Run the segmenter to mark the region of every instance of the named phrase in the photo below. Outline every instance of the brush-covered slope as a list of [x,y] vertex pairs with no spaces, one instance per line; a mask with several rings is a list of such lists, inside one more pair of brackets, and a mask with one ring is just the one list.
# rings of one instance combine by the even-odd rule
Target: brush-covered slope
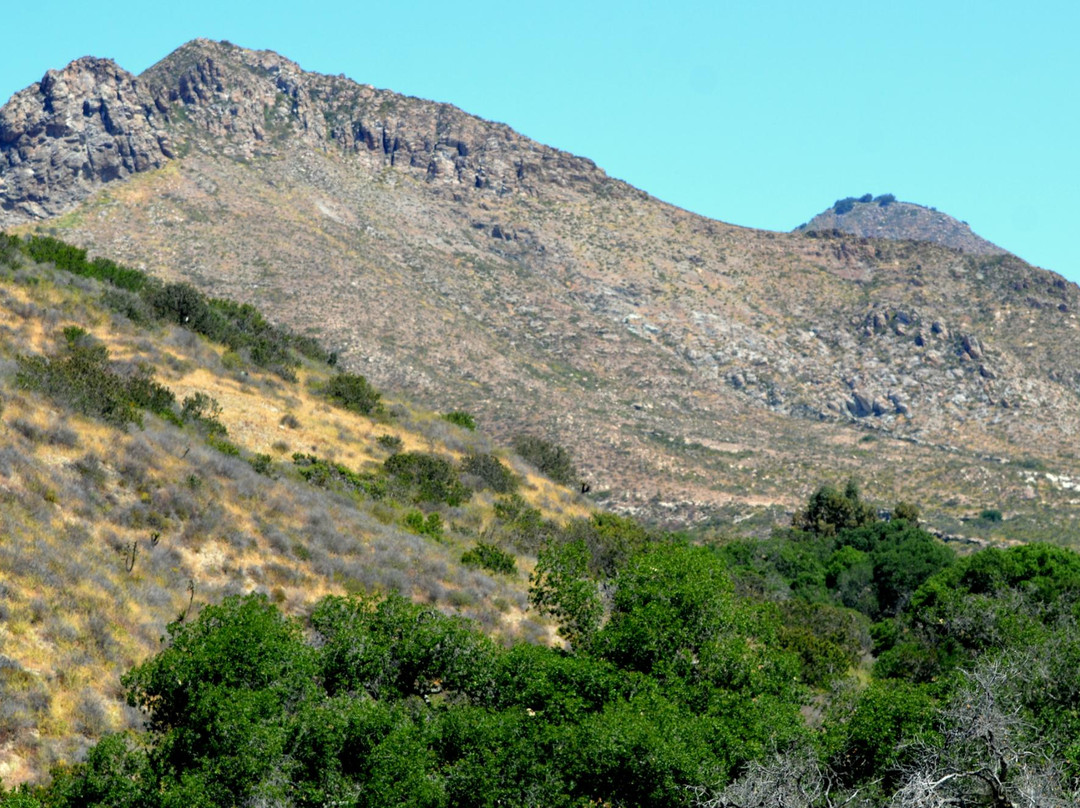
[[933,208],[907,202],[898,202],[892,194],[874,196],[866,194],[861,197],[849,197],[836,201],[833,206],[797,228],[794,232],[826,231],[835,230],[867,238],[881,238],[894,240],[930,242],[971,254],[982,255],[1002,255],[1008,252],[975,234],[968,224]]
[[[394,592],[476,620],[491,635],[549,641],[550,627],[527,609],[526,584],[538,536],[587,511],[573,493],[558,487],[484,435],[397,400],[354,397],[370,415],[339,407],[328,395],[336,372],[323,361],[300,359],[294,348],[272,357],[273,338],[228,348],[191,330],[214,319],[181,289],[133,292],[35,262],[13,243],[0,238],[0,640],[0,776],[7,785],[44,775],[54,763],[76,760],[93,740],[109,730],[141,725],[140,715],[123,705],[119,675],[157,649],[167,623],[234,593],[262,592],[290,613],[326,594]],[[517,560],[516,569],[500,572],[462,562],[480,539],[501,551],[484,558]],[[154,313],[163,300],[183,301],[195,315],[186,328]],[[260,319],[250,310],[233,310],[233,322],[255,334]],[[139,273],[112,273],[130,288]],[[313,355],[315,346],[292,340]]]
[[[874,499],[924,501],[928,517],[944,530],[986,507],[1001,508],[1009,534],[1076,540],[1073,510],[1080,465],[1071,448],[1080,427],[1080,356],[1076,319],[1080,289],[1011,256],[966,255],[932,244],[832,235],[777,234],[736,227],[683,212],[607,176],[592,164],[450,107],[304,71],[276,54],[200,40],[187,44],[133,81],[141,95],[122,109],[166,138],[172,158],[114,180],[84,167],[79,177],[98,188],[65,214],[42,219],[10,195],[13,180],[35,151],[5,146],[8,198],[3,223],[51,232],[159,275],[264,306],[275,320],[318,335],[340,352],[343,365],[432,405],[468,408],[503,437],[528,429],[575,448],[594,491],[617,508],[681,522],[794,509],[823,475],[861,477]],[[47,130],[56,105],[43,86],[99,86],[78,61],[18,99],[19,117],[6,110],[4,144],[34,136],[60,149]],[[95,132],[109,130],[102,116],[88,116]]]

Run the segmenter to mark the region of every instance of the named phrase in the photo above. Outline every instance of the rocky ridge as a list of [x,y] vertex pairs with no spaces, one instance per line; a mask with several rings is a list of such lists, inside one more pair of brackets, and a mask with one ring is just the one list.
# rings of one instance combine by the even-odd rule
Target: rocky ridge
[[[165,109],[167,120],[227,141],[224,153],[246,157],[275,154],[280,144],[301,142],[315,148],[335,150],[360,157],[370,170],[391,167],[405,170],[437,185],[494,190],[501,194],[520,189],[533,194],[541,183],[564,183],[595,187],[605,184],[606,178],[593,162],[528,140],[509,128],[474,117],[450,105],[423,101],[337,77],[305,72],[297,64],[271,51],[246,51],[226,43],[197,40],[182,47],[143,74],[158,105]],[[236,71],[238,59],[249,69]]]
[[[245,51],[228,44],[195,39],[137,78],[107,59],[82,57],[15,95],[0,114],[0,226],[37,219],[66,211],[106,183],[158,168],[175,155],[170,136],[215,138],[221,154],[238,160],[275,156],[284,143],[357,155],[371,171],[391,167],[458,190],[483,189],[502,194],[518,191],[535,194],[538,184],[561,183],[597,188],[610,183],[592,161],[534,143],[505,126],[490,124],[449,105],[421,101],[335,77],[304,72],[294,63],[270,51]],[[235,70],[239,59],[248,70]]]

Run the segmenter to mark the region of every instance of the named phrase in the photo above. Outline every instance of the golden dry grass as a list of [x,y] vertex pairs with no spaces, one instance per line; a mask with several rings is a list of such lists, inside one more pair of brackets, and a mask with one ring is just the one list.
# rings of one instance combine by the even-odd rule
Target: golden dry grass
[[[372,418],[334,408],[312,391],[329,371],[311,366],[302,368],[297,382],[289,383],[250,367],[225,367],[222,348],[165,327],[150,334],[114,317],[95,302],[96,293],[53,282],[43,269],[32,283],[0,282],[0,354],[9,360],[18,354],[56,352],[64,326],[79,325],[107,346],[112,359],[148,363],[179,400],[198,391],[217,399],[229,440],[247,452],[269,454],[275,461],[273,478],[257,475],[244,461],[216,453],[191,427],[182,430],[147,414],[145,429],[119,430],[15,387],[12,369],[0,376],[0,517],[5,535],[0,550],[0,652],[11,665],[0,670],[0,696],[25,702],[21,721],[6,733],[0,725],[0,775],[7,785],[40,777],[51,764],[75,760],[97,735],[139,720],[123,705],[119,675],[153,651],[166,626],[194,600],[194,608],[233,592],[262,591],[289,609],[301,610],[323,594],[396,589],[478,620],[493,634],[555,640],[550,626],[526,611],[525,589],[533,561],[521,558],[517,577],[493,576],[460,566],[460,554],[493,522],[494,495],[482,489],[466,506],[443,513],[450,530],[442,541],[415,536],[398,526],[408,504],[380,503],[312,488],[294,476],[291,452],[314,453],[359,471],[377,469],[389,452],[377,442],[383,434],[399,437],[404,450],[432,451],[459,458],[469,440],[487,442],[401,401],[389,402],[407,418]],[[525,474],[520,494],[548,518],[565,519],[590,513],[582,499],[513,461]],[[438,442],[443,433],[455,439],[453,447]]]

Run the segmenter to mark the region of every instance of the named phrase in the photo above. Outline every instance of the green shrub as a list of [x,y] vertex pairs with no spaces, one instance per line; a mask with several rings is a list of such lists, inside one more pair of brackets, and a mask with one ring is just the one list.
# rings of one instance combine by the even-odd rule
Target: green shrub
[[32,236],[21,244],[24,253],[34,260],[41,263],[52,263],[58,268],[75,274],[108,282],[117,287],[136,292],[142,290],[150,281],[150,277],[140,271],[120,266],[110,260],[100,257],[89,261],[85,250],[47,236]]
[[493,530],[507,543],[525,552],[535,553],[546,540],[561,531],[555,524],[544,520],[540,510],[532,507],[517,492],[496,500],[493,506],[497,520]]
[[833,210],[836,215],[843,215],[851,211],[858,200],[853,197],[847,197],[843,199],[838,199],[833,206]]
[[486,485],[498,494],[509,494],[516,490],[520,482],[517,476],[496,457],[489,453],[477,453],[473,452],[465,457],[461,465],[462,471],[480,478]]
[[109,366],[107,347],[86,338],[85,332],[79,329],[66,331],[67,347],[59,355],[51,358],[23,355],[17,357],[16,383],[24,389],[39,392],[84,414],[121,427],[129,423],[143,424],[136,398],[146,401],[149,390],[151,402],[166,398],[166,392],[142,371],[132,379],[123,377]]
[[157,318],[154,310],[144,296],[124,289],[116,288],[107,288],[102,295],[102,303],[111,310],[128,318],[131,322],[144,327],[149,326],[156,322]]
[[931,729],[935,713],[933,700],[927,691],[916,685],[896,680],[873,682],[859,695],[851,713],[844,722],[835,722],[830,731],[836,737],[833,764],[850,783],[885,777],[893,788],[903,761],[905,750],[910,749],[912,742]]
[[222,366],[227,370],[234,371],[242,369],[245,363],[242,357],[236,352],[232,350],[226,350],[221,358]]
[[219,403],[214,398],[202,392],[196,392],[185,398],[182,403],[180,416],[183,421],[194,423],[211,435],[227,435],[227,429],[219,419],[222,411]]
[[518,435],[513,442],[513,448],[516,453],[552,480],[565,486],[573,486],[577,480],[578,474],[574,465],[571,452],[565,448],[539,437],[528,435]]
[[822,687],[844,674],[851,663],[845,649],[828,639],[814,633],[812,629],[802,626],[787,625],[781,630],[780,637],[782,645],[785,649],[798,655],[801,665],[802,679],[806,684],[817,687]]
[[840,530],[854,528],[873,523],[877,519],[876,511],[871,504],[862,501],[857,483],[851,478],[842,492],[831,486],[822,486],[811,497],[806,508],[798,511],[793,516],[792,523],[797,529],[823,536],[833,536]]
[[444,502],[452,506],[460,505],[471,497],[472,492],[461,483],[452,464],[444,458],[432,454],[415,452],[393,454],[383,463],[387,472],[412,489],[415,502]]
[[792,598],[781,605],[782,625],[779,636],[782,645],[801,656],[803,681],[814,686],[822,686],[847,672],[849,668],[855,666],[864,652],[870,648],[869,620],[852,610],[821,603],[810,603]]
[[896,504],[893,509],[892,516],[895,519],[902,519],[909,522],[913,525],[918,525],[920,517],[920,510],[918,506],[910,502],[902,501]]
[[1046,471],[1047,469],[1045,462],[1037,458],[1029,457],[1024,457],[1012,462],[1015,465],[1023,469],[1039,471]]
[[380,408],[380,395],[363,375],[348,373],[339,373],[330,379],[326,385],[323,392],[329,400],[347,410],[369,416]]
[[540,518],[540,511],[532,508],[524,498],[516,493],[510,496],[497,500],[493,506],[496,516],[501,519],[508,521],[515,520],[530,511],[534,511],[537,518]]
[[476,423],[474,417],[469,413],[462,411],[452,411],[441,416],[444,420],[471,431],[476,430]]
[[294,452],[292,459],[301,477],[311,484],[324,488],[351,491],[369,496],[375,499],[381,499],[386,496],[387,488],[385,476],[370,474],[359,474],[340,464],[321,459],[314,455]]
[[168,388],[153,379],[153,368],[148,365],[140,365],[135,373],[128,381],[128,390],[134,403],[139,407],[171,420],[175,418],[174,410],[176,402],[175,394]]
[[270,475],[272,468],[272,458],[269,454],[257,453],[247,460],[254,470],[258,473],[266,476]]
[[604,613],[604,608],[597,582],[589,574],[590,554],[583,540],[564,542],[549,542],[541,549],[536,566],[530,579],[529,599],[532,606],[542,613],[555,619],[559,625],[558,633],[576,649],[588,647],[599,629]]
[[207,336],[218,331],[206,296],[189,283],[171,283],[159,286],[150,293],[149,300],[158,319],[166,320]]
[[19,242],[17,238],[0,233],[0,267],[4,267],[10,269],[16,268],[18,264]]
[[383,434],[378,437],[377,440],[378,445],[392,452],[399,452],[403,446],[403,441],[399,436],[391,434]]
[[513,555],[491,544],[478,541],[475,547],[462,555],[462,563],[468,566],[474,566],[483,568],[492,572],[512,575],[517,573],[516,560]]
[[240,448],[225,438],[218,434],[211,434],[207,436],[207,444],[223,454],[236,457],[241,454]]
[[953,550],[910,522],[879,523],[843,534],[838,539],[838,543],[855,546],[870,552],[874,565],[874,579],[883,613],[889,614],[907,602],[911,594],[932,576],[953,564],[956,558]]
[[412,532],[421,535],[426,535],[440,540],[443,535],[443,523],[440,515],[436,513],[428,514],[426,518],[420,510],[411,510],[405,516],[403,520],[405,526]]
[[646,547],[650,541],[650,533],[631,517],[609,513],[597,512],[588,517],[569,520],[552,538],[557,542],[582,541],[587,549],[589,557],[588,567],[591,574],[604,577],[612,576],[623,566],[629,557]]
[[79,326],[72,325],[63,328],[61,332],[69,348],[74,348],[82,344],[93,344],[93,340],[87,331]]
[[991,523],[1000,523],[1003,519],[1003,515],[1001,511],[997,509],[985,509],[980,512],[979,519],[984,522]]

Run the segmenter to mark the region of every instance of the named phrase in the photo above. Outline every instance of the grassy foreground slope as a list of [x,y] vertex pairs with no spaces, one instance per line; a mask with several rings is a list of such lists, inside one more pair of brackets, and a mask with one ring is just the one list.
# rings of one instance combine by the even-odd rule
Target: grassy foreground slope
[[[368,416],[337,406],[326,394],[335,369],[288,349],[289,364],[270,371],[255,364],[250,346],[235,351],[164,319],[134,324],[118,307],[141,319],[139,296],[117,286],[34,262],[6,238],[0,244],[0,654],[0,775],[8,784],[44,774],[55,763],[74,760],[103,732],[137,724],[137,716],[122,704],[119,674],[155,650],[168,622],[233,593],[261,592],[290,613],[326,593],[394,592],[473,618],[495,636],[549,637],[545,621],[524,615],[531,548],[502,545],[524,555],[512,572],[496,573],[461,561],[481,536],[497,545],[512,518],[568,519],[589,513],[576,497],[479,433],[392,399],[382,399]],[[444,458],[469,497],[456,506],[432,501],[385,464],[394,455]],[[151,378],[176,397],[160,411],[119,409],[98,396],[113,379]],[[517,481],[516,493],[496,493],[482,475],[460,473],[461,461],[470,456],[488,463],[470,467],[492,480]],[[37,378],[44,367],[62,367],[74,374]],[[351,485],[348,471],[368,488]]]

